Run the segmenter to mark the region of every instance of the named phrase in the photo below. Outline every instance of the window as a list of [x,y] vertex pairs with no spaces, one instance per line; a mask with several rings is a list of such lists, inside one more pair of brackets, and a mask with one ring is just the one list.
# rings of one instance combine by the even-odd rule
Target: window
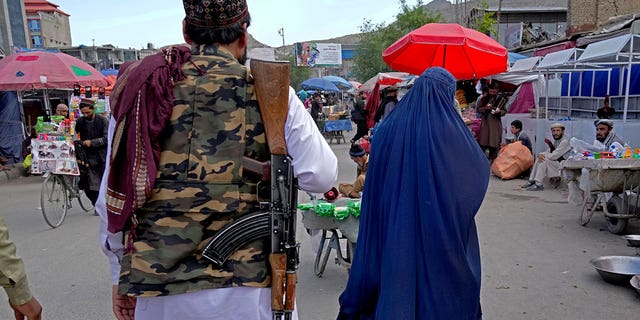
[[36,48],[42,48],[42,37],[37,35],[31,37],[33,47]]
[[40,25],[40,20],[28,20],[29,28],[31,32],[38,32],[41,30]]

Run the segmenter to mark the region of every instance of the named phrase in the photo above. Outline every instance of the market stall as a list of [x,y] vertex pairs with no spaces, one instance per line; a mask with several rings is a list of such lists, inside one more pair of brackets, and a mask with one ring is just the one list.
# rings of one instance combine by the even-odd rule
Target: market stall
[[344,131],[352,131],[352,124],[350,119],[339,119],[337,120],[330,120],[324,121],[323,132],[324,136],[328,139],[330,144],[334,140],[339,144],[341,140],[346,144],[346,139],[344,136]]

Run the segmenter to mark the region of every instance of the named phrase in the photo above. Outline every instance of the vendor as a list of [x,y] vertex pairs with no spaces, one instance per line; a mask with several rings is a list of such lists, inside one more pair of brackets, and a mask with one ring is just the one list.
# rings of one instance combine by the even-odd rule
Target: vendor
[[362,147],[354,143],[349,150],[349,154],[351,158],[358,166],[358,170],[357,177],[353,184],[341,183],[338,188],[340,193],[345,196],[351,198],[360,198],[362,192],[364,188],[365,179],[368,163],[368,156]]
[[56,106],[56,114],[54,114],[58,116],[62,116],[65,118],[69,118],[69,110],[68,106],[63,103],[61,103]]
[[605,145],[605,149],[608,151],[611,146],[614,142],[617,142],[624,146],[624,141],[620,137],[616,135],[615,131],[613,129],[614,124],[613,121],[606,119],[595,120],[594,124],[596,128],[596,140],[603,143]]

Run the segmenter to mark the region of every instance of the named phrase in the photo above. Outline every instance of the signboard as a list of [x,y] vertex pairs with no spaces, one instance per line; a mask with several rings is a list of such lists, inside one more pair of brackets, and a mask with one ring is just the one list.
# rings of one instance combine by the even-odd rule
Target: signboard
[[342,66],[342,53],[341,44],[322,43],[312,42],[295,43],[297,66],[304,67],[329,66]]
[[77,165],[73,141],[54,141],[31,139],[32,161],[31,172],[35,174],[50,172],[55,174],[74,175],[79,175],[79,170]]

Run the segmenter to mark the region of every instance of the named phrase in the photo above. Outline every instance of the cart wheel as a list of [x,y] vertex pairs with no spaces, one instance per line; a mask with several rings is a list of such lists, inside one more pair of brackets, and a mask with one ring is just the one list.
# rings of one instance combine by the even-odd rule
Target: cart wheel
[[42,213],[46,223],[53,228],[60,226],[64,220],[68,210],[68,204],[69,200],[68,195],[68,191],[58,176],[51,174],[44,181],[42,185],[40,202]]
[[326,250],[324,250],[326,240],[327,230],[322,230],[322,237],[316,255],[314,266],[314,274],[318,277],[322,277],[324,271],[326,267],[327,262],[332,249],[331,244],[327,243]]
[[586,226],[590,221],[597,205],[597,201],[598,197],[592,194],[585,196],[583,193],[583,201],[582,210],[578,212],[578,223],[582,226]]
[[[607,228],[611,233],[615,234],[619,234],[623,233],[626,228],[628,224],[628,219],[607,217],[605,216],[607,223]],[[607,210],[611,213],[617,213],[624,214],[628,213],[628,206],[625,205],[625,201],[617,195],[611,198],[607,203]]]

